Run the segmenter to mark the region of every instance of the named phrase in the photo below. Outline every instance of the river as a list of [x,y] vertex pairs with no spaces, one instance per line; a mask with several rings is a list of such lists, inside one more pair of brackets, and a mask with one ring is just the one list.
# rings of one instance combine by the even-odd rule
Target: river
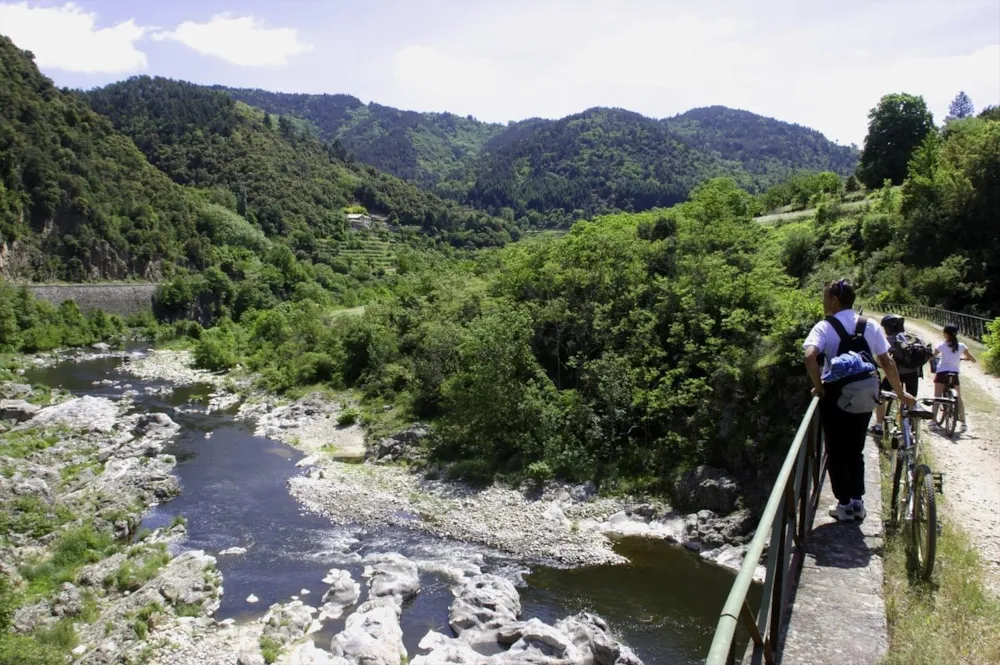
[[[182,429],[166,451],[178,457],[176,472],[183,492],[176,498],[150,510],[142,525],[151,529],[167,524],[179,514],[188,520],[188,538],[180,545],[184,549],[203,549],[217,557],[226,590],[216,617],[250,621],[262,615],[273,602],[284,602],[308,589],[315,605],[326,587],[320,582],[331,567],[347,569],[359,580],[363,569],[359,556],[395,550],[419,564],[423,589],[402,613],[404,643],[411,656],[419,652],[417,644],[430,628],[449,634],[447,620],[453,582],[447,571],[475,563],[485,570],[519,579],[524,618],[537,617],[548,623],[585,609],[604,617],[614,633],[648,665],[703,663],[720,611],[733,579],[732,573],[706,563],[682,548],[658,541],[631,539],[620,541],[615,548],[632,563],[568,570],[524,565],[500,553],[402,528],[332,525],[326,518],[306,512],[287,492],[286,480],[303,471],[294,465],[304,454],[285,444],[254,435],[251,427],[234,417],[235,411],[207,413],[207,386],[178,387],[166,394],[150,394],[146,388],[167,388],[169,383],[138,380],[121,372],[119,358],[100,358],[34,369],[25,377],[33,383],[59,387],[77,394],[121,399],[128,385],[139,394],[132,396],[138,411],[167,413]],[[325,648],[329,637],[343,628],[344,619],[327,622],[315,642]],[[232,546],[248,548],[242,555],[218,555]],[[255,604],[246,602],[251,593],[260,600]],[[99,385],[105,378],[117,383]]]

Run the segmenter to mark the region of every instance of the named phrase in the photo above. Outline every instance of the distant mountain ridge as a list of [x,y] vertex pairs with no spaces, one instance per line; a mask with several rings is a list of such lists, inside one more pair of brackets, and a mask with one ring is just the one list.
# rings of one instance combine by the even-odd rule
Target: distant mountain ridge
[[682,201],[699,181],[717,175],[730,175],[749,191],[761,191],[799,171],[832,170],[843,176],[853,172],[858,156],[857,148],[834,144],[816,130],[719,105],[696,109],[670,118],[656,119],[622,109],[594,108],[556,120],[533,118],[501,125],[446,113],[406,111],[373,103],[365,104],[352,95],[309,95],[215,86],[236,99],[270,112],[294,115],[307,121],[321,137],[338,142],[360,160],[441,194],[496,214],[509,207],[518,218],[533,211],[544,216],[561,209],[564,216],[576,211],[589,215],[616,209],[640,209]]

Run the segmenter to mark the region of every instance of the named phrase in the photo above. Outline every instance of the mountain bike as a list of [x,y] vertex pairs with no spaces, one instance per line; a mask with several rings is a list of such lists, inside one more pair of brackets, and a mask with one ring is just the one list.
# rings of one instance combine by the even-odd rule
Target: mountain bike
[[[892,474],[892,491],[890,503],[890,525],[897,529],[904,529],[909,538],[908,549],[911,565],[924,580],[930,579],[933,571],[936,549],[936,540],[939,528],[936,509],[936,494],[943,491],[943,475],[932,473],[929,467],[919,461],[919,449],[916,432],[919,428],[919,421],[933,418],[933,412],[921,409],[911,409],[899,404],[897,418],[890,422],[887,417],[886,424],[893,422],[889,438],[890,469]],[[898,398],[894,392],[882,391],[882,398],[890,405]],[[940,398],[925,398],[920,400],[923,404],[935,404]]]
[[935,421],[949,438],[953,438],[956,430],[958,419],[958,396],[954,388],[954,376],[949,376],[948,381],[945,385],[945,389],[942,397],[936,399],[940,400],[936,409]]

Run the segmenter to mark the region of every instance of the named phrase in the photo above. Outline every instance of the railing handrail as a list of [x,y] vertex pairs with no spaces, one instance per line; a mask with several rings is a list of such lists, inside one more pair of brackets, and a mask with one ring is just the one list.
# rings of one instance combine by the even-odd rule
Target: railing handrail
[[[721,614],[705,665],[727,665],[735,662],[736,645],[734,641],[740,617],[747,622],[754,648],[755,661],[773,662],[786,612],[788,596],[785,585],[790,569],[791,543],[787,542],[790,528],[795,530],[790,534],[801,551],[815,508],[816,495],[809,490],[818,488],[823,472],[822,455],[823,449],[818,407],[819,399],[813,397],[788,451]],[[764,584],[765,588],[760,609],[755,617],[746,600],[760,559],[769,540],[768,560]]]
[[983,321],[988,323],[993,321],[994,319],[977,315],[954,311],[936,307],[917,304],[905,303],[897,303],[874,301],[871,305],[871,307],[881,310],[909,308],[933,311],[943,314],[956,317],[964,317]]
[[960,333],[981,343],[993,319],[976,315],[959,312],[923,305],[874,301],[869,305],[874,309],[884,312],[897,312],[906,316],[912,315],[941,325],[954,324],[958,326]]

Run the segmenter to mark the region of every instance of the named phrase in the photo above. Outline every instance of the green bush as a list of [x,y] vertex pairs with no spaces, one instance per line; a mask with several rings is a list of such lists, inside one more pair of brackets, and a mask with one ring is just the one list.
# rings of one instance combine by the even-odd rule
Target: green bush
[[282,649],[282,644],[278,641],[270,637],[262,635],[259,639],[260,646],[265,663],[270,665],[278,660]]
[[115,572],[112,579],[114,585],[119,592],[135,592],[156,575],[161,568],[169,562],[171,556],[161,547],[133,549],[126,561]]
[[219,329],[213,329],[204,333],[200,338],[194,349],[195,363],[197,367],[211,371],[222,371],[234,367],[238,361],[236,350],[236,340],[232,333],[227,330]]
[[41,644],[52,647],[64,652],[69,652],[78,645],[79,640],[74,627],[73,619],[65,617],[57,622],[53,627],[35,633],[36,640]]
[[83,566],[100,560],[116,552],[117,547],[111,536],[96,530],[92,525],[85,525],[62,532],[52,546],[52,554],[48,559],[24,568],[21,573],[29,583],[28,594],[33,597],[43,596],[56,590],[62,583],[74,581],[76,573]]
[[1000,375],[1000,318],[996,318],[993,322],[989,324],[987,333],[984,337],[984,342],[987,348],[984,357],[984,364],[989,373]]
[[339,426],[349,426],[354,424],[359,420],[360,414],[359,409],[352,407],[350,407],[340,412],[337,417],[337,422]]

